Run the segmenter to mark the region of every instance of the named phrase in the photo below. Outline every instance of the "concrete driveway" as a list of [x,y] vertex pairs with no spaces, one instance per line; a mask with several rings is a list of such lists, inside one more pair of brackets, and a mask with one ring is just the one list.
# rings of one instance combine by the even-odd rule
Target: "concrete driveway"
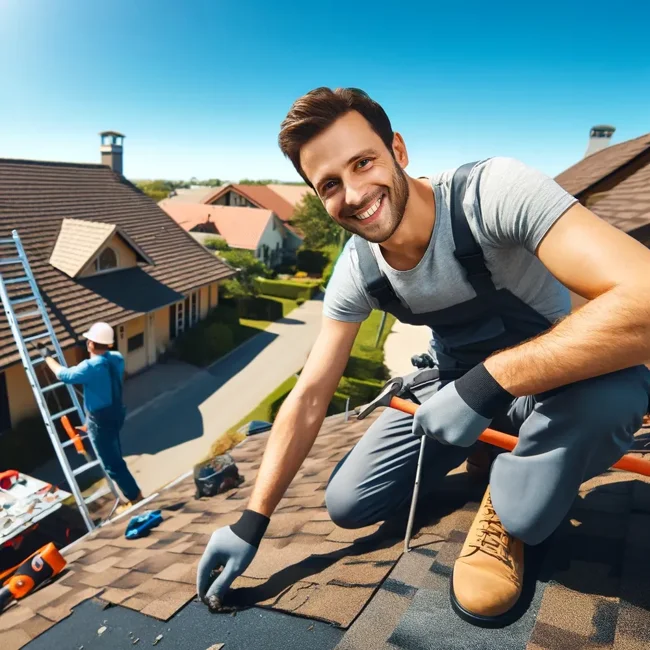
[[[126,383],[125,399],[128,409],[127,420],[121,434],[122,449],[129,466],[146,496],[183,474],[208,453],[213,442],[250,412],[269,394],[290,376],[301,370],[320,330],[322,309],[322,300],[311,300],[294,310],[289,316],[278,321],[208,368],[202,369],[179,363],[159,364]],[[64,479],[58,461],[54,459],[34,472],[37,477],[59,485]],[[68,455],[74,467],[82,463],[79,457],[72,451]]]
[[137,411],[128,420],[122,432],[122,447],[128,464],[144,492],[148,494],[182,474],[208,452],[212,444],[218,437],[243,418],[280,384],[302,368],[320,329],[322,308],[322,301],[312,300],[306,302],[287,317],[270,325],[267,329],[209,368],[198,372],[179,388],[163,394],[147,406]]

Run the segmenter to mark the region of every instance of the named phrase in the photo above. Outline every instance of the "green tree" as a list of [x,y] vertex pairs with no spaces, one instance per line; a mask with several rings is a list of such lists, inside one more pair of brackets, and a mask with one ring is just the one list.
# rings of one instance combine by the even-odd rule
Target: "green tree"
[[226,297],[237,299],[252,296],[256,296],[258,292],[254,281],[256,277],[270,277],[272,273],[265,264],[256,258],[250,251],[234,249],[220,252],[219,256],[224,260],[232,267],[238,270],[238,274],[235,279],[229,280],[224,283],[224,289]]
[[321,201],[315,194],[307,193],[294,212],[292,222],[304,235],[303,248],[318,250],[341,241],[341,229],[326,211]]
[[151,198],[157,202],[168,197],[169,194],[174,188],[173,184],[168,181],[162,180],[155,180],[151,181],[140,181],[136,183],[137,187]]

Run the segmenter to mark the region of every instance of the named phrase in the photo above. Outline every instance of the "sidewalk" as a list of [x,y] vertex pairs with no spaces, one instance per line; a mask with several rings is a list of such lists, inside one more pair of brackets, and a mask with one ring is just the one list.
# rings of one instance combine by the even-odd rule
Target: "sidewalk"
[[[128,465],[146,496],[192,468],[195,463],[208,453],[213,442],[252,410],[281,383],[302,368],[320,329],[322,308],[321,300],[311,300],[296,309],[286,318],[280,319],[208,368],[202,369],[176,361],[159,364],[125,383],[125,399],[128,409],[127,420],[121,434],[122,449]],[[53,459],[33,474],[52,483],[61,483],[63,475],[57,460]],[[71,454],[76,466],[80,461]]]
[[[207,369],[195,369],[193,373],[183,364],[165,364],[156,369],[161,389],[167,380],[171,390],[162,393],[147,405],[131,412],[122,433],[122,447],[128,464],[146,496],[188,470],[209,451],[212,444],[218,437],[243,418],[282,382],[302,368],[320,329],[322,301],[312,299],[293,311],[290,316],[273,323],[265,330]],[[146,382],[146,389],[133,386],[132,400],[152,389],[152,384]],[[187,380],[179,385],[177,379],[181,376]]]
[[430,328],[423,326],[413,326],[396,321],[386,341],[384,349],[385,355],[385,364],[389,369],[391,377],[402,376],[415,370],[410,360],[413,355],[425,353],[428,349],[431,332]]

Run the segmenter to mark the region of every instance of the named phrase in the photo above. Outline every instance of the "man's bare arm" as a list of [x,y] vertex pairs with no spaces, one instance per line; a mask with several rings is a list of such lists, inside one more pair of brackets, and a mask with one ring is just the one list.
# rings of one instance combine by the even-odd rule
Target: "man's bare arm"
[[346,323],[324,318],[322,328],[296,385],[284,402],[278,413],[271,432],[248,508],[270,517],[310,450],[324,420],[327,409],[348,361],[351,349],[361,323]]
[[494,355],[485,362],[485,366],[501,386],[515,396],[536,394],[570,383],[640,364],[650,359],[650,251],[634,239],[603,221],[582,205],[574,204],[550,229],[537,250],[538,257],[557,279],[574,292],[591,301],[556,325],[552,330],[532,340]]

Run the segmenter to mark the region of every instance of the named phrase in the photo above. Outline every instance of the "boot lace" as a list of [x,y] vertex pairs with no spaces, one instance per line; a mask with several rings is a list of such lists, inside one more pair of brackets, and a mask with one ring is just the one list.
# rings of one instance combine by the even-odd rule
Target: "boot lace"
[[512,536],[507,533],[502,524],[495,511],[490,497],[488,497],[483,512],[483,516],[480,520],[475,541],[470,546],[486,553],[502,562],[514,571],[515,569],[510,550],[512,543]]

